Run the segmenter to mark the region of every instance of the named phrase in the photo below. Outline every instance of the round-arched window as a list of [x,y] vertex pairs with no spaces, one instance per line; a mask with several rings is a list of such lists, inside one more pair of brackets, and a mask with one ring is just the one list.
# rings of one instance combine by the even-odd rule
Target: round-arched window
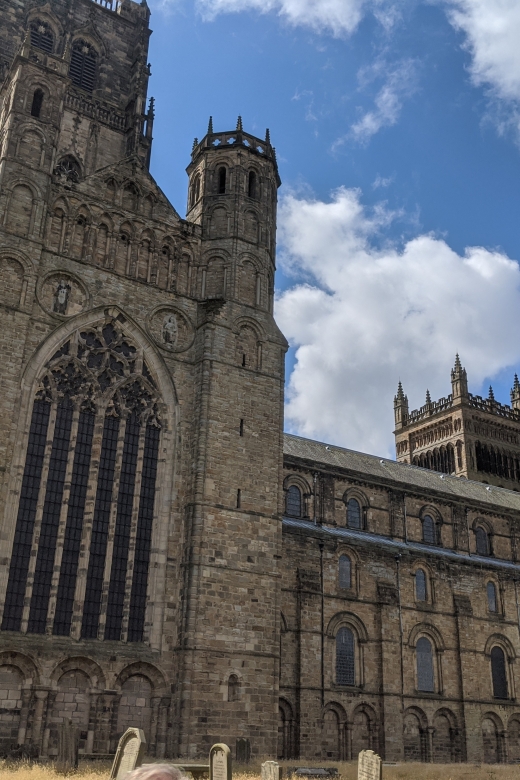
[[301,517],[302,513],[302,495],[300,489],[296,485],[292,485],[287,489],[286,498],[286,515],[293,517]]
[[425,572],[423,569],[418,569],[415,574],[415,593],[417,601],[426,602],[427,600],[427,580]]
[[475,536],[476,548],[477,554],[485,556],[489,555],[490,551],[489,536],[485,529],[479,526],[475,531]]
[[238,701],[240,692],[238,675],[234,674],[231,674],[228,679],[228,701],[231,702]]
[[488,606],[488,611],[496,613],[497,611],[497,598],[496,587],[493,582],[489,581],[486,586]]
[[351,629],[345,626],[340,628],[336,636],[336,683],[340,685],[355,685],[355,644],[354,635]]
[[418,691],[429,692],[434,692],[435,688],[434,678],[433,657],[433,650],[432,645],[429,639],[425,637],[420,637],[416,645],[417,682]]
[[436,544],[437,541],[436,536],[436,529],[434,519],[429,515],[425,515],[422,520],[423,530],[423,542],[427,544]]
[[227,173],[226,168],[223,166],[218,169],[218,194],[226,194],[226,183]]
[[506,668],[505,654],[501,647],[497,646],[494,646],[491,651],[491,664],[493,691],[494,698],[503,699],[508,699],[508,690]]
[[347,526],[352,529],[362,529],[362,517],[361,508],[360,504],[358,500],[354,498],[350,498],[347,503]]
[[339,559],[339,588],[352,588],[352,571],[351,560],[349,556],[342,554]]

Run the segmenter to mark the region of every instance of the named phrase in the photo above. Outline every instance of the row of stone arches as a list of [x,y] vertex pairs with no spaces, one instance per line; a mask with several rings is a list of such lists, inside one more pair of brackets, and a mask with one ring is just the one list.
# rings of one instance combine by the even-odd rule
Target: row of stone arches
[[86,657],[71,658],[59,663],[44,682],[35,664],[29,657],[16,653],[4,653],[0,658],[0,697],[2,701],[0,712],[0,755],[8,755],[20,747],[35,755],[52,758],[57,752],[59,725],[69,718],[78,728],[80,753],[84,755],[109,754],[114,752],[119,738],[129,726],[137,726],[145,732],[149,754],[164,757],[166,750],[167,715],[170,703],[162,673],[153,665],[140,662],[129,665],[120,671],[108,691],[105,676],[98,664]]
[[520,763],[520,713],[515,713],[508,718],[507,726],[495,712],[489,712],[484,715],[481,725],[482,751],[482,758],[485,763]]
[[520,459],[513,453],[496,446],[490,445],[476,441],[475,446],[476,467],[478,471],[498,476],[513,481],[520,482]]
[[419,707],[412,707],[405,710],[403,722],[403,743],[405,760],[412,761],[447,763],[462,761],[462,752],[461,737],[457,718],[453,712],[447,708],[440,708],[433,716],[430,723],[425,713]]

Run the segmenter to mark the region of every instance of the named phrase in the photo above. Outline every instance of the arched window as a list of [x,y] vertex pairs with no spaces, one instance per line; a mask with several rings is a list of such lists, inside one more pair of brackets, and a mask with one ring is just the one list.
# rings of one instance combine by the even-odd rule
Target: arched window
[[423,542],[429,544],[437,544],[437,537],[435,523],[433,519],[430,515],[425,515],[422,520],[423,530]]
[[416,601],[427,602],[427,580],[425,571],[422,569],[418,569],[415,574],[415,591]]
[[475,532],[476,550],[478,555],[488,556],[490,552],[489,536],[485,529],[480,526],[476,528]]
[[54,46],[54,35],[51,28],[47,23],[40,20],[34,20],[30,25],[30,34],[31,46],[38,48],[48,53],[52,53]]
[[286,514],[292,517],[301,517],[302,513],[302,497],[300,489],[296,485],[291,485],[288,489],[286,495]]
[[226,177],[227,173],[226,168],[222,166],[218,171],[218,194],[226,194]]
[[43,102],[44,94],[41,89],[36,89],[33,95],[33,98],[31,106],[31,116],[39,119]]
[[339,559],[339,588],[352,588],[352,571],[351,560],[349,556],[342,554]]
[[192,182],[190,193],[190,208],[194,206],[198,202],[200,195],[200,175],[196,174]]
[[336,636],[336,683],[340,685],[355,685],[355,642],[353,632],[347,627],[341,627]]
[[362,519],[361,508],[360,504],[358,500],[354,498],[350,498],[347,503],[347,527],[354,529],[362,529]]
[[493,697],[499,699],[508,699],[508,690],[506,668],[505,654],[501,647],[497,646],[494,646],[491,651],[491,666],[493,689]]
[[428,692],[434,692],[435,688],[434,678],[433,657],[433,651],[431,641],[425,637],[420,637],[416,645],[417,681],[417,686],[419,691]]
[[[47,362],[34,399],[2,625],[3,630],[20,631],[25,600],[30,597],[27,632],[41,634],[49,630],[62,637],[70,634],[73,614],[82,621],[82,638],[97,638],[102,614],[105,639],[121,640],[124,614],[129,615],[126,640],[141,642],[143,637],[161,425],[158,409],[160,398],[143,356],[126,338],[115,321],[108,320],[101,325],[74,334]],[[74,600],[88,495],[94,496],[91,537],[84,602],[79,606]],[[62,547],[54,616],[48,612],[58,543]],[[26,595],[28,565],[35,559],[33,588]],[[39,528],[34,534],[40,490],[44,488]],[[71,289],[60,282],[56,295],[66,301]],[[115,520],[113,546],[108,545],[109,530]],[[91,470],[93,452],[98,466]],[[105,599],[105,571],[109,572]],[[50,453],[44,444],[51,437]]]
[[69,74],[73,84],[87,91],[93,91],[95,86],[97,65],[97,52],[91,44],[82,39],[78,39],[73,42],[72,47]]
[[239,687],[239,680],[237,675],[231,674],[228,679],[228,702],[238,701],[240,692]]
[[489,581],[486,587],[487,594],[488,610],[495,613],[497,612],[497,598],[496,587],[493,582]]
[[78,182],[80,177],[80,167],[76,159],[71,155],[66,155],[59,160],[54,172],[55,174],[64,178],[69,181]]
[[248,196],[251,198],[257,198],[257,176],[254,171],[250,171],[248,178]]

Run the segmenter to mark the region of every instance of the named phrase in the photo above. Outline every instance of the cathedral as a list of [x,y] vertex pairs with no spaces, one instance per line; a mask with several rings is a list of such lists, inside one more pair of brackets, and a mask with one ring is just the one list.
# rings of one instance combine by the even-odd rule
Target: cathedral
[[154,102],[147,97],[150,9],[131,0],[0,0],[0,754],[56,757],[59,725],[69,718],[77,726],[83,758],[110,758],[127,726],[143,728],[149,758],[203,757],[213,742],[227,742],[239,760],[273,758],[335,761],[355,759],[361,749],[372,748],[387,760],[520,762],[520,603],[520,384],[515,379],[511,407],[470,394],[465,370],[457,356],[451,376],[451,395],[411,412],[401,385],[394,400],[397,462],[283,433],[285,339],[273,317],[277,192],[281,182],[268,130],[262,139],[246,132],[239,117],[235,130],[215,131],[211,119],[205,136],[194,142],[188,165],[186,218],[179,216],[149,172],[154,120]]

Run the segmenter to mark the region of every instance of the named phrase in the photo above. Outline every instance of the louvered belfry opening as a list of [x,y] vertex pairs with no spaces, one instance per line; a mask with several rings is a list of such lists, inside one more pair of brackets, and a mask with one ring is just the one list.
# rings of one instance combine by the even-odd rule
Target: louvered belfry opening
[[[34,401],[21,488],[13,552],[6,595],[2,630],[138,642],[143,641],[161,429],[159,392],[141,352],[124,335],[115,322],[109,321],[98,327],[76,332],[54,355],[44,369]],[[80,563],[80,550],[88,550],[87,560]]]
[[69,74],[73,84],[87,91],[91,91],[95,88],[97,65],[97,53],[93,46],[85,40],[78,39],[73,42],[72,47]]
[[41,20],[34,20],[29,26],[31,47],[32,46],[48,53],[52,53],[54,46],[54,35],[48,23]]

